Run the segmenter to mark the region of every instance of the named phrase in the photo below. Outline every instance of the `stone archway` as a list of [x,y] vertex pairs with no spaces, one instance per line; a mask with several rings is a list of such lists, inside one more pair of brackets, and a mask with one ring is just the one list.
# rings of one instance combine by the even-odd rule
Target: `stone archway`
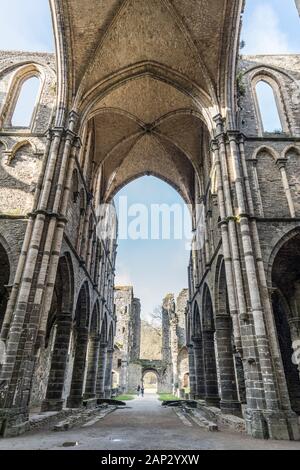
[[112,375],[113,361],[114,347],[114,334],[113,323],[110,324],[110,325],[108,337],[108,342],[107,357],[105,375],[104,390],[105,398],[109,398],[111,397],[112,385],[113,376]]
[[145,391],[145,393],[156,393],[158,392],[159,382],[159,377],[158,372],[154,369],[148,369],[150,370],[145,370],[143,373],[142,379],[142,383],[144,387]]
[[272,300],[273,309],[279,344],[291,406],[294,412],[300,415],[300,388],[299,365],[300,364],[298,351],[300,347],[300,232],[292,234],[279,249],[274,259],[272,267],[272,285],[273,287]]
[[[49,375],[45,377],[46,391],[42,405],[42,411],[57,411],[62,409],[64,404],[63,392],[65,384],[69,345],[71,332],[72,321],[74,290],[73,268],[70,256],[66,253],[59,261],[52,302],[48,318],[45,340],[45,350],[40,352],[39,362],[37,372],[35,376],[39,383],[43,383],[38,372],[39,368],[42,373]],[[49,368],[46,371],[47,363]],[[35,392],[33,385],[33,393]]]
[[156,378],[157,389],[157,393],[172,393],[172,382],[168,369],[165,364],[161,361],[157,360],[158,361],[139,360],[139,377],[136,385],[142,385],[145,376],[149,374],[154,374]]
[[88,350],[87,359],[87,366],[85,386],[85,392],[84,399],[96,399],[96,386],[97,370],[99,358],[100,346],[100,332],[99,334],[100,310],[99,304],[97,301],[93,310],[90,327],[89,334]]
[[205,385],[205,398],[207,405],[215,406],[219,406],[220,402],[218,386],[218,381],[216,360],[215,347],[215,336],[216,332],[212,300],[209,288],[206,283],[204,287],[203,294],[202,310],[203,314],[203,351],[204,363]]
[[108,326],[107,315],[105,314],[101,324],[100,341],[100,351],[99,356],[97,376],[96,393],[97,398],[101,399],[105,398],[105,385],[106,373],[107,363],[108,341]]
[[192,339],[193,351],[193,362],[195,374],[195,398],[200,399],[205,399],[205,384],[204,369],[203,346],[203,341],[201,321],[200,311],[199,306],[197,301],[195,301],[193,311]]

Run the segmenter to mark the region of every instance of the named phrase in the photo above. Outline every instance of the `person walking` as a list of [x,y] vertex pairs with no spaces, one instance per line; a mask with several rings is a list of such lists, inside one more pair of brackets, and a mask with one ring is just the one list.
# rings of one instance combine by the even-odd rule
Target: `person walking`
[[138,384],[137,391],[138,396],[140,396],[141,388],[140,384],[139,386]]
[[145,389],[144,391],[144,385],[142,385],[141,389],[141,393],[142,397],[144,397],[144,393]]

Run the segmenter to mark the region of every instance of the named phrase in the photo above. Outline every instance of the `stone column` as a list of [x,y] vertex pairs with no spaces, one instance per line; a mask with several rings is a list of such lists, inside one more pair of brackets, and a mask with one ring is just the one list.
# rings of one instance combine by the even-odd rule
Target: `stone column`
[[83,388],[84,378],[86,363],[87,347],[88,341],[88,329],[82,327],[77,329],[76,333],[76,337],[75,356],[74,361],[72,378],[70,395],[67,401],[67,406],[70,408],[78,408],[82,406],[83,394]]
[[264,211],[261,194],[260,188],[258,175],[257,170],[257,165],[258,161],[256,158],[251,160],[252,165],[252,169],[253,181],[255,189],[255,192],[257,196],[258,206],[259,215],[262,217],[264,217]]
[[113,356],[114,350],[112,349],[108,349],[107,354],[107,361],[105,377],[105,398],[111,398],[112,386],[112,374],[113,360]]
[[122,358],[122,361],[120,375],[120,388],[122,393],[126,393],[127,391],[127,377],[128,365],[128,361],[126,358]]
[[221,400],[220,404],[222,412],[226,414],[232,414],[237,416],[241,416],[241,405],[238,399],[237,387],[235,373],[232,344],[232,336],[231,334],[232,330],[231,319],[229,315],[216,315],[216,334],[219,364],[219,365],[221,396]]
[[177,332],[178,320],[177,316],[174,315],[170,321],[170,341],[171,351],[172,369],[173,375],[172,379],[173,385],[173,394],[176,394],[178,390],[179,386],[178,381],[178,351],[179,353],[178,341]]
[[202,338],[198,338],[192,337],[193,344],[194,358],[195,369],[196,389],[196,399],[205,399],[205,378],[204,373],[203,350],[203,343]]
[[242,359],[238,353],[234,354],[235,363],[236,377],[238,388],[238,392],[239,400],[241,404],[247,404],[246,389],[246,384],[245,379],[244,368]]
[[296,217],[296,215],[294,202],[293,200],[291,190],[288,179],[286,171],[286,166],[287,160],[285,159],[278,159],[276,163],[281,173],[282,180],[284,189],[286,196],[290,212],[291,219]]
[[[235,175],[234,181],[239,211],[239,218],[240,236],[245,265],[246,278],[248,283],[249,295],[258,356],[254,358],[248,357],[248,363],[250,367],[257,364],[261,373],[261,378],[257,377],[261,384],[255,387],[253,398],[257,400],[258,405],[256,409],[264,410],[264,419],[267,424],[269,437],[275,439],[288,439],[291,434],[286,418],[281,409],[278,392],[278,384],[274,372],[274,365],[271,352],[266,324],[266,320],[267,312],[264,311],[261,295],[257,271],[258,265],[254,248],[253,237],[250,228],[249,215],[246,210],[239,148],[237,144],[237,133],[232,132],[228,133],[230,147],[230,155]],[[264,423],[259,416],[260,425],[264,427]],[[261,430],[257,431],[262,434]]]
[[192,343],[187,345],[188,350],[189,362],[189,373],[190,393],[190,400],[194,400],[196,396],[196,384],[195,369],[194,352]]
[[218,386],[218,382],[215,351],[214,334],[214,330],[203,330],[203,341],[204,359],[205,381],[205,385],[206,389],[205,398],[206,404],[209,406],[220,406],[220,400]]
[[84,398],[87,399],[92,399],[96,397],[96,389],[97,371],[97,367],[99,359],[100,343],[100,335],[95,334],[91,336],[89,347],[87,365],[87,371],[85,391]]
[[[282,358],[277,339],[277,333],[269,289],[267,282],[260,241],[257,224],[254,215],[254,206],[247,165],[244,140],[244,136],[239,135],[239,147],[241,163],[246,190],[247,200],[250,215],[251,229],[260,284],[262,301],[264,310],[264,315],[267,327],[269,343],[273,363],[276,373],[276,377],[281,406],[285,413],[287,421],[289,424],[289,435],[298,440],[299,433],[297,416],[291,411],[291,406],[283,366]],[[248,361],[243,360],[246,383],[247,409],[249,412],[248,427],[250,432],[258,437],[273,435],[273,431],[269,432],[266,428],[265,419],[261,410],[261,406],[257,406],[257,398],[252,391],[249,382],[247,369],[251,369],[251,383],[257,383],[257,377],[261,382],[261,374],[256,364],[252,362],[253,356],[251,349]],[[253,371],[256,367],[256,377],[253,376]],[[277,417],[277,423],[284,420]],[[251,415],[253,418],[253,427],[251,424]],[[248,327],[244,329],[248,333]],[[248,342],[249,333],[247,336],[247,344]]]
[[63,393],[69,346],[70,341],[72,318],[72,312],[64,312],[57,315],[57,330],[54,347],[51,364],[51,367],[48,382],[46,397],[42,405],[42,411],[58,411],[62,410],[64,402],[62,397]]
[[108,343],[101,343],[100,346],[99,358],[98,369],[97,379],[96,390],[96,394],[97,398],[101,398],[99,399],[105,398],[105,379],[107,360],[107,353]]
[[257,334],[255,330],[253,310],[249,309],[246,300],[245,289],[242,269],[241,254],[239,246],[239,237],[237,231],[237,217],[233,210],[232,190],[236,181],[239,206],[242,214],[244,214],[244,201],[239,199],[241,195],[240,186],[243,181],[236,166],[236,154],[233,156],[230,167],[234,166],[234,180],[231,185],[227,159],[227,147],[225,142],[224,123],[221,116],[216,116],[217,142],[213,142],[213,147],[215,154],[218,185],[218,198],[221,217],[222,239],[226,272],[226,279],[228,290],[228,300],[230,312],[233,323],[234,339],[237,351],[243,355],[247,388],[247,405],[246,416],[247,428],[252,437],[265,438],[269,436],[266,427],[266,421],[261,410],[265,407],[264,386],[261,374],[257,344]]

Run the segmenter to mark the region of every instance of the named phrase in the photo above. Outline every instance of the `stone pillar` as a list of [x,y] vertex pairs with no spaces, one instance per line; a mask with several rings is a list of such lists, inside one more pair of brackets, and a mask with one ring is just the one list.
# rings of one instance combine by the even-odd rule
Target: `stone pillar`
[[98,369],[97,379],[96,390],[96,394],[97,398],[101,398],[99,399],[105,398],[105,379],[107,360],[107,352],[108,344],[106,343],[101,343],[100,346],[99,358]]
[[127,391],[127,376],[128,366],[128,362],[126,358],[122,358],[122,361],[120,375],[120,388],[122,393],[126,393]]
[[205,381],[205,401],[208,406],[215,406],[219,407],[220,401],[218,386],[218,382],[215,351],[214,334],[214,330],[203,330],[203,341],[204,359]]
[[[259,362],[253,362],[253,348],[249,349],[249,328],[246,324],[245,329],[247,345],[243,349],[249,352],[248,359],[245,351],[243,358],[243,363],[245,375],[247,403],[247,424],[249,432],[256,437],[268,437],[272,436],[287,439],[287,434],[293,439],[299,439],[299,428],[297,424],[298,418],[291,410],[287,384],[284,372],[282,358],[277,339],[277,331],[266,276],[257,224],[254,215],[254,206],[247,165],[245,151],[244,136],[240,135],[239,140],[239,147],[242,170],[245,183],[247,200],[249,211],[251,217],[250,224],[260,284],[261,294],[261,298],[264,310],[264,316],[267,326],[269,343],[273,366],[276,374],[277,389],[280,397],[280,404],[285,414],[288,425],[288,432],[280,430],[279,434],[275,436],[273,430],[267,429],[266,420],[262,410],[265,406],[264,401],[258,393],[250,384],[257,384],[259,380],[262,384],[261,377],[261,373],[259,369]],[[282,417],[277,414],[277,423],[283,422]],[[256,368],[255,377],[253,372]],[[264,389],[261,385],[259,389]],[[275,409],[272,404],[271,409]],[[283,429],[287,427],[284,424]],[[267,382],[270,383],[269,377]],[[249,371],[251,375],[249,379]]]
[[188,350],[189,362],[189,373],[190,393],[190,400],[194,400],[196,396],[196,385],[195,368],[194,353],[193,346],[194,345],[191,344],[187,345]]
[[105,376],[105,388],[104,386],[105,394],[105,398],[111,398],[112,386],[112,374],[113,360],[113,356],[114,350],[112,349],[108,349],[107,354],[107,362]]
[[173,394],[175,395],[177,392],[179,388],[178,377],[178,356],[179,350],[177,333],[178,319],[176,315],[174,315],[170,321],[170,343],[171,349],[172,371],[172,376]]
[[257,168],[258,161],[256,158],[251,160],[252,166],[252,173],[254,186],[254,190],[257,197],[258,209],[260,217],[264,217],[264,210],[263,205],[260,188],[258,175]]
[[75,359],[74,357],[73,373],[72,378],[70,395],[67,402],[67,406],[70,408],[78,408],[82,405],[83,395],[84,374],[85,374],[86,361],[88,338],[88,329],[82,327],[77,329],[76,334]]
[[[221,218],[222,240],[225,264],[229,309],[233,323],[234,339],[237,351],[243,354],[247,389],[247,402],[246,419],[248,432],[254,437],[267,438],[266,423],[262,410],[265,406],[264,387],[260,367],[257,343],[257,334],[255,330],[255,318],[254,311],[249,308],[246,299],[237,228],[236,215],[233,210],[232,189],[227,161],[227,147],[225,142],[224,125],[221,115],[215,117],[217,132],[216,142],[213,142],[213,149],[215,156],[218,186],[218,199]],[[230,163],[234,163],[235,169],[235,180],[238,184],[239,206],[244,209],[244,202],[240,200],[240,186],[243,180],[236,165],[236,153]]]
[[[278,392],[278,381],[275,376],[274,369],[274,362],[272,356],[268,334],[267,321],[267,317],[268,313],[264,306],[260,289],[261,285],[258,275],[258,270],[259,266],[254,247],[254,238],[251,231],[251,227],[249,217],[246,206],[241,164],[241,158],[237,141],[238,133],[234,132],[227,132],[230,148],[230,158],[234,173],[234,181],[235,189],[239,211],[239,232],[245,265],[245,270],[248,287],[251,312],[255,334],[256,346],[255,357],[248,357],[248,363],[251,368],[255,367],[257,380],[254,387],[252,393],[252,400],[258,402],[256,407],[252,408],[251,413],[252,417],[259,410],[258,422],[260,422],[260,429],[251,429],[252,435],[265,437],[265,423],[267,423],[267,436],[273,439],[288,439],[294,434],[294,438],[299,439],[299,431],[297,436],[291,430],[291,422],[288,424],[287,416],[283,413]],[[250,429],[252,427],[251,418],[246,420]],[[263,420],[260,418],[263,414]]]
[[204,373],[203,350],[203,343],[202,338],[192,338],[193,343],[194,359],[195,368],[196,390],[196,399],[205,399],[205,378]]
[[[74,164],[76,157],[78,140],[75,134],[78,122],[78,115],[71,111],[68,122],[63,120],[63,113],[58,113],[55,127],[51,133],[51,138],[43,159],[45,163],[39,179],[32,214],[28,221],[24,242],[6,315],[5,324],[9,325],[10,333],[6,339],[6,350],[5,361],[1,370],[0,382],[6,393],[0,393],[0,426],[2,437],[16,436],[28,429],[28,408],[30,397],[32,378],[34,372],[35,352],[44,339],[53,290],[60,256],[66,222],[67,205],[69,198]],[[4,335],[9,330],[4,328]],[[55,186],[57,191],[51,191]]]
[[231,319],[229,315],[216,315],[216,332],[220,377],[221,399],[220,405],[222,412],[226,414],[232,414],[237,416],[241,416],[241,405],[238,399],[237,387],[235,373],[232,344],[232,337],[231,332],[232,330]]
[[91,337],[90,341],[88,354],[87,367],[87,371],[85,391],[84,398],[87,399],[92,399],[96,397],[96,389],[97,371],[97,367],[99,358],[100,344],[100,335],[95,334]]
[[246,384],[245,379],[244,368],[242,359],[238,353],[234,354],[235,363],[236,377],[238,388],[238,392],[239,400],[241,404],[247,404],[246,389]]
[[286,171],[286,167],[287,159],[278,159],[276,163],[281,173],[282,180],[284,189],[286,196],[290,212],[290,216],[293,218],[297,217],[296,216],[295,207],[287,175]]
[[54,347],[51,364],[51,367],[48,382],[46,397],[42,405],[42,411],[58,411],[62,410],[64,402],[62,397],[63,393],[69,346],[71,333],[72,313],[70,312],[64,312],[57,315],[57,330]]

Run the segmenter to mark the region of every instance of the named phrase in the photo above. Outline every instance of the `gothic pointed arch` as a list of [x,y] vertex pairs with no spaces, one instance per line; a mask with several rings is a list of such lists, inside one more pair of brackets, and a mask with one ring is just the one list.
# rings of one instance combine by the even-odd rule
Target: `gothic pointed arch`
[[300,317],[299,313],[300,305],[300,272],[298,266],[298,262],[300,255],[300,233],[298,229],[294,229],[285,235],[278,243],[273,251],[269,265],[269,274],[272,285],[272,304],[277,333],[277,338],[281,354],[291,407],[295,413],[300,414],[300,384],[299,371],[297,365],[297,351],[299,347],[300,339]]

